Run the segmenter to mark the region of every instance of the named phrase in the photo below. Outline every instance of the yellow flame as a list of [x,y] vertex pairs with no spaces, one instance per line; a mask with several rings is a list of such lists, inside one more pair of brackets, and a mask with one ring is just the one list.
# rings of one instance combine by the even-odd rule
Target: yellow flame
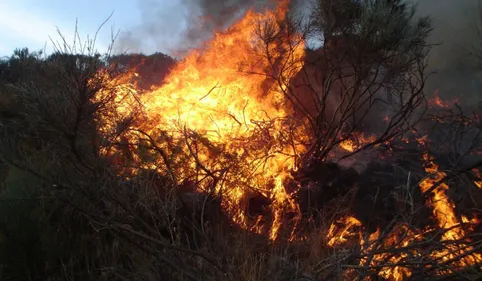
[[[326,237],[328,240],[327,245],[331,247],[338,246],[336,245],[341,245],[347,242],[349,237],[350,238],[355,236],[359,233],[351,231],[353,227],[359,227],[363,225],[359,220],[352,216],[347,216],[342,218],[335,223],[331,224]],[[337,224],[343,225],[342,227],[338,227]]]
[[368,135],[361,133],[353,133],[350,137],[342,141],[339,145],[341,148],[348,152],[353,152],[361,148],[365,145],[373,142],[377,139],[375,135]]
[[481,174],[479,170],[474,168],[473,171],[476,176],[477,176],[478,180],[473,181],[478,188],[482,188],[482,178]]
[[[188,166],[175,162],[179,182],[193,178],[197,180],[200,191],[206,191],[211,183],[201,182],[207,171],[217,171],[216,175],[223,178],[218,183],[215,191],[222,195],[222,205],[236,223],[248,229],[253,229],[258,223],[249,224],[244,206],[251,189],[256,190],[266,197],[272,200],[273,223],[269,232],[270,239],[276,239],[283,219],[283,213],[290,212],[299,213],[299,208],[286,192],[282,184],[289,175],[289,170],[294,168],[294,155],[299,155],[305,146],[283,141],[288,139],[284,128],[288,114],[285,109],[285,100],[281,86],[274,80],[262,75],[249,75],[238,71],[248,64],[251,73],[264,73],[272,66],[270,61],[262,56],[265,46],[275,55],[277,63],[285,66],[284,72],[287,76],[279,79],[288,79],[302,68],[305,54],[301,38],[296,35],[276,41],[264,42],[254,35],[255,28],[259,22],[273,22],[286,16],[289,0],[278,1],[278,7],[273,11],[268,10],[263,13],[248,11],[246,15],[226,31],[216,33],[215,38],[201,49],[193,52],[189,55],[174,68],[165,80],[165,84],[139,96],[143,109],[144,118],[140,128],[149,135],[170,140],[167,144],[159,143],[159,148],[169,151],[169,146],[182,146],[183,151],[188,151],[194,158]],[[119,89],[115,102],[121,104],[114,112],[121,113],[128,112],[131,105],[123,102],[124,90]],[[102,130],[106,132],[116,130],[107,121],[110,117],[106,117]],[[129,85],[126,78],[120,81],[111,81],[112,84]],[[133,134],[126,137],[134,140],[143,137]],[[286,27],[273,25],[277,32]],[[166,171],[166,167],[159,163],[159,170]],[[283,55],[282,49],[289,50],[288,55]],[[293,45],[290,40],[298,40],[299,44]],[[136,159],[143,165],[144,160]]]
[[[420,184],[421,191],[425,193],[432,189],[431,194],[432,196],[430,204],[433,208],[433,214],[437,221],[440,228],[445,230],[442,236],[442,241],[455,241],[464,238],[467,232],[460,226],[465,222],[466,223],[470,221],[466,218],[462,217],[459,219],[455,213],[455,206],[454,204],[447,195],[448,186],[445,182],[439,183],[444,179],[446,175],[444,172],[437,170],[439,169],[438,165],[434,162],[435,158],[424,152],[423,158],[425,165],[425,169],[429,176],[424,179]],[[438,258],[447,261],[456,258],[463,252],[469,252],[474,248],[469,246],[462,251],[452,244],[449,244],[446,249],[433,252],[433,258]],[[462,267],[473,264],[475,260],[481,260],[482,255],[477,253],[470,255],[461,257],[456,263],[457,266]],[[476,219],[471,223],[477,223]],[[439,185],[433,189],[435,184]]]

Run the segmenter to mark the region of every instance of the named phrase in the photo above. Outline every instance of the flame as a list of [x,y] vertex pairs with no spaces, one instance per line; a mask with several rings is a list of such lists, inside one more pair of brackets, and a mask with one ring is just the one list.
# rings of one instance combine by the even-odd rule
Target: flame
[[[454,211],[455,207],[446,194],[449,188],[446,183],[441,183],[431,192],[433,196],[431,200],[431,204],[433,208],[434,215],[439,224],[439,227],[447,229],[455,226],[459,223]],[[443,172],[438,171],[438,165],[434,162],[434,158],[427,153],[424,153],[423,158],[425,165],[425,169],[429,176],[423,180],[420,184],[421,191],[424,193],[428,192],[434,185],[438,183],[447,175]],[[448,232],[450,237],[445,237],[454,239],[460,236],[455,233]]]
[[479,188],[482,188],[482,177],[480,171],[477,169],[475,168],[472,170],[477,177],[478,179],[474,181],[475,185]]
[[362,133],[353,133],[350,137],[342,141],[339,145],[341,148],[348,152],[353,152],[361,148],[365,145],[373,142],[376,140],[376,136]]
[[[405,251],[397,255],[394,255],[388,251],[384,251],[384,249],[402,248],[406,247],[412,243],[421,240],[421,235],[412,231],[411,229],[404,225],[401,225],[397,228],[388,234],[388,236],[380,241],[381,232],[380,229],[366,237],[361,239],[361,244],[362,252],[370,256],[370,252],[380,252],[374,255],[372,259],[365,257],[360,260],[360,265],[378,266],[382,265],[397,264],[403,261],[408,255]],[[396,265],[398,266],[382,266],[377,276],[379,276],[388,280],[399,281],[406,280],[413,274],[409,268]]]
[[[363,231],[363,224],[355,217],[347,216],[330,225],[327,235],[327,245],[331,247],[344,246],[358,235],[361,253],[359,267],[376,267],[378,276],[387,280],[400,281],[409,279],[412,275],[411,267],[404,266],[410,258],[427,259],[434,261],[434,265],[425,265],[429,267],[434,267],[436,274],[443,274],[452,272],[481,262],[482,257],[470,244],[471,240],[465,237],[480,222],[476,217],[470,220],[464,216],[458,217],[455,212],[455,206],[446,193],[449,188],[448,184],[442,182],[446,175],[444,172],[440,171],[434,157],[425,152],[422,158],[428,176],[418,184],[422,192],[430,194],[430,199],[427,203],[433,210],[433,216],[442,232],[440,241],[447,242],[443,248],[427,249],[415,245],[423,245],[427,235],[437,233],[437,227],[426,227],[422,229],[415,229],[400,222],[391,230],[383,234],[379,228],[375,232],[365,235]],[[355,272],[351,268],[344,272],[345,280],[353,280]],[[440,263],[450,264],[450,269],[436,268]],[[421,138],[419,142],[424,143],[425,139]],[[447,243],[451,241],[455,243]]]
[[[274,215],[274,220],[273,225],[270,231],[270,239],[275,240],[277,237],[279,229],[283,222],[284,215],[290,212],[294,212],[296,215],[296,219],[299,219],[301,213],[298,206],[291,196],[287,194],[285,189],[283,183],[282,179],[289,177],[286,175],[281,175],[276,178],[275,187],[273,190],[272,195]],[[295,240],[295,227],[290,236],[290,240]]]
[[[279,1],[277,9],[258,13],[251,11],[226,31],[216,33],[213,40],[200,49],[194,51],[176,66],[165,80],[165,84],[141,95],[139,103],[143,105],[141,130],[156,139],[167,140],[158,144],[157,149],[169,151],[174,147],[180,147],[192,160],[189,165],[182,165],[181,160],[173,159],[170,168],[160,162],[157,166],[147,167],[163,171],[175,168],[179,183],[192,178],[197,182],[199,191],[206,192],[211,189],[212,181],[205,181],[206,177],[223,178],[217,182],[214,191],[221,195],[223,206],[235,223],[248,229],[262,230],[256,223],[249,223],[244,206],[253,190],[272,201],[273,220],[269,232],[270,239],[276,239],[285,213],[299,214],[299,209],[282,184],[289,176],[289,171],[295,168],[295,157],[304,151],[304,146],[293,142],[287,134],[302,134],[301,130],[292,126],[285,105],[286,101],[280,84],[264,75],[245,74],[239,71],[248,68],[251,73],[264,73],[272,67],[271,62],[261,56],[265,46],[278,55],[274,59],[284,66],[283,73],[289,77],[303,68],[304,50],[301,37],[269,42],[267,46],[254,35],[256,25],[262,30],[273,26],[256,23],[271,22],[286,16],[289,1]],[[103,133],[111,132],[116,129],[107,122],[113,116],[106,116],[104,120]],[[128,90],[119,89],[115,102],[123,103],[123,97]],[[116,110],[117,114],[128,112],[129,104],[125,103]],[[132,133],[129,137],[132,143],[144,136]],[[302,43],[293,46],[288,40],[297,40]],[[112,84],[129,84],[125,81],[111,81]],[[284,55],[283,49],[290,50],[288,55]],[[137,159],[143,166],[145,161]],[[279,29],[288,27],[274,26]]]
[[[459,218],[455,212],[455,205],[447,195],[449,187],[446,183],[442,182],[446,175],[444,172],[438,170],[438,165],[434,162],[435,158],[424,152],[423,158],[425,165],[425,170],[430,175],[420,183],[421,192],[426,193],[430,190],[432,197],[429,204],[433,207],[433,214],[437,221],[440,228],[445,230],[441,239],[443,241],[452,241],[463,240],[466,235],[466,231],[462,226],[467,223],[477,224],[478,220],[475,218],[471,221],[467,218],[463,216]],[[474,247],[468,246],[462,250],[453,245],[449,245],[446,249],[432,253],[433,257],[444,261],[448,261],[455,258],[465,252],[470,252]],[[456,266],[462,268],[482,259],[482,255],[475,252],[474,254],[462,257],[456,262]],[[439,185],[435,187],[436,183]]]
[[354,152],[357,148],[357,144],[352,140],[348,139],[346,140],[345,140],[340,143],[340,147],[349,152]]
[[[100,113],[95,118],[98,133],[105,138],[99,142],[100,151],[105,157],[121,167],[127,163],[117,163],[119,158],[114,156],[119,152],[115,147],[109,146],[110,143],[120,143],[124,142],[133,135],[120,137],[118,133],[119,129],[118,124],[129,121],[133,114],[138,114],[141,110],[141,105],[137,97],[136,85],[130,80],[138,75],[131,70],[124,75],[113,77],[104,69],[99,71],[95,77],[88,82],[93,85],[100,82],[104,87],[92,100],[93,104],[100,108],[104,108],[107,110],[100,110]],[[130,169],[124,169],[125,175],[135,173],[135,171]],[[125,156],[131,153],[122,148]]]
[[[237,225],[254,232],[267,234],[271,240],[277,240],[288,213],[296,223],[301,217],[300,210],[284,183],[291,178],[290,171],[296,168],[295,157],[302,154],[306,147],[293,140],[293,135],[299,136],[305,133],[290,122],[290,113],[286,108],[282,85],[261,75],[250,75],[239,72],[248,64],[251,73],[265,73],[272,65],[259,55],[260,42],[253,34],[255,23],[285,17],[288,1],[281,1],[276,10],[259,13],[248,11],[244,17],[226,31],[216,33],[214,39],[201,49],[191,53],[173,69],[163,85],[141,94],[129,80],[136,73],[130,72],[117,78],[112,78],[106,73],[100,72],[97,78],[108,82],[107,90],[103,90],[94,102],[109,98],[114,93],[111,114],[98,117],[99,131],[103,136],[112,136],[118,143],[127,142],[142,145],[147,134],[156,140],[156,151],[181,151],[171,159],[155,159],[155,163],[144,161],[142,157],[134,155],[129,157],[138,164],[133,166],[167,172],[174,168],[178,185],[192,180],[199,192],[214,192],[219,194],[225,211]],[[386,248],[403,248],[423,239],[425,234],[434,228],[415,230],[402,224],[384,237],[380,229],[366,236],[362,235],[363,222],[352,216],[346,216],[331,224],[326,237],[327,245],[332,247],[345,245],[358,235],[361,252],[367,255],[375,251],[371,259],[364,257],[360,259],[360,265],[380,267],[379,276],[391,280],[405,280],[413,274],[408,267],[382,265],[403,263],[409,253],[414,256],[424,255],[415,249],[395,254],[378,250]],[[449,186],[443,182],[433,189],[447,174],[440,171],[433,158],[426,153],[423,158],[428,176],[420,184],[421,191],[431,196],[428,203],[433,209],[433,214],[439,228],[444,230],[441,241],[455,241],[464,238],[468,230],[463,228],[463,224],[476,224],[476,220],[456,216],[454,204],[446,194]],[[288,78],[303,67],[304,45],[284,42],[269,42],[268,50],[293,49],[286,57],[282,51],[274,51],[280,64],[290,66],[285,72]],[[246,207],[250,196],[262,196],[269,199],[272,218],[268,225],[259,215],[254,219],[249,217]],[[375,140],[375,136],[355,133],[338,145],[345,151],[352,152]],[[115,120],[127,120],[134,116],[140,120],[139,129],[118,137]],[[449,246],[442,250],[434,250],[428,253],[428,257],[434,260],[448,261],[457,256],[462,250]],[[482,257],[477,253],[457,260],[457,266],[462,267]],[[116,153],[129,154],[129,149],[121,150],[106,146],[101,150],[105,155],[115,157]],[[436,93],[435,105],[446,107]],[[427,144],[427,136],[416,139],[421,144]],[[291,227],[290,240],[294,240],[296,227]],[[472,251],[469,245],[463,251]],[[127,173],[137,173],[132,168]],[[480,187],[481,181],[474,181]]]
[[[446,101],[442,100],[439,95],[439,91],[437,89],[434,93],[434,97],[433,98],[429,100],[429,105],[441,108],[449,108],[451,105],[451,103]],[[456,101],[458,100],[454,100],[454,103],[458,102]]]
[[[359,220],[352,216],[347,216],[340,219],[335,223],[331,224],[326,237],[328,241],[327,245],[331,247],[344,244],[348,241],[348,239],[357,235],[359,233],[351,232],[352,228],[362,226],[362,224]],[[343,227],[338,227],[341,225]]]

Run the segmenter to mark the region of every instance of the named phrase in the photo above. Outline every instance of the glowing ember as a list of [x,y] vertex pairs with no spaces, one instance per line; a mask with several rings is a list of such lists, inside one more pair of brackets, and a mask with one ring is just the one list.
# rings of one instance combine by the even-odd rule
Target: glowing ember
[[363,147],[363,146],[376,140],[376,136],[372,135],[368,135],[361,133],[359,134],[354,134],[340,143],[339,146],[343,149],[348,152],[353,152]]
[[449,108],[451,105],[451,103],[443,100],[440,98],[438,90],[437,89],[434,93],[434,97],[430,100],[429,99],[429,103],[431,106],[435,106],[441,108]]
[[478,180],[475,180],[474,182],[477,187],[482,188],[482,177],[480,171],[478,169],[474,169],[471,171],[473,171],[476,176],[477,176]]

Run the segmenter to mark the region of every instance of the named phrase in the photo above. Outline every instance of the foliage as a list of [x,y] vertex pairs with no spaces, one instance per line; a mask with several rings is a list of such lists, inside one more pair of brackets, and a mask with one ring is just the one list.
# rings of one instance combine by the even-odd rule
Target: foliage
[[[269,22],[263,22],[256,29],[256,46],[254,56],[272,67],[265,73],[255,73],[276,81],[293,110],[293,115],[306,117],[306,134],[310,136],[309,152],[299,162],[302,167],[308,158],[326,160],[328,155],[333,152],[340,143],[354,140],[350,139],[361,132],[370,132],[376,136],[365,144],[356,148],[351,154],[343,157],[348,158],[361,151],[400,138],[418,123],[425,101],[424,88],[428,74],[426,73],[427,57],[430,48],[425,41],[431,30],[429,18],[414,19],[414,8],[399,1],[367,1],[321,0],[316,2],[308,24],[304,24],[303,18],[292,16],[285,22],[274,19]],[[322,36],[324,45],[314,50],[307,50],[306,57],[298,58],[295,47]],[[282,63],[277,59],[280,54],[292,58],[289,63]],[[253,74],[253,66],[247,65],[242,70]],[[280,38],[290,38],[288,46],[282,45]],[[304,67],[299,71],[293,71],[300,63]]]
[[157,86],[163,82],[172,66],[177,62],[174,59],[162,53],[155,53],[150,55],[138,54],[121,54],[112,56],[109,58],[108,63],[116,64],[116,68],[121,69],[129,69],[133,68],[138,74],[137,86],[143,90],[149,90],[152,86]]

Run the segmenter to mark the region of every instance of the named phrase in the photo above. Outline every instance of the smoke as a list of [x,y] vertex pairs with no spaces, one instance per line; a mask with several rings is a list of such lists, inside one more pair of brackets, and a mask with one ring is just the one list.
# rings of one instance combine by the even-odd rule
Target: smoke
[[[140,24],[121,34],[117,42],[118,51],[125,51],[150,53],[158,51],[172,55],[181,56],[191,49],[198,47],[201,43],[210,39],[215,31],[225,29],[238,19],[250,8],[258,10],[275,5],[278,0],[179,0],[173,1],[151,0],[137,0],[142,20]],[[477,33],[477,28],[482,28],[479,16],[479,9],[478,0],[465,0],[461,1],[449,0],[412,0],[417,6],[417,15],[422,16],[428,15],[433,18],[433,25],[434,29],[429,39],[429,43],[440,44],[432,48],[428,71],[434,73],[428,81],[426,89],[428,94],[438,91],[439,95],[444,99],[452,99],[456,96],[462,104],[473,105],[481,101],[482,80],[478,78],[479,70],[477,65],[476,50],[478,45],[482,51],[482,39]],[[292,0],[292,8],[296,7],[301,11],[307,11],[308,1]]]
[[183,0],[186,6],[189,10],[194,12],[195,17],[191,18],[188,24],[188,27],[184,33],[188,43],[192,45],[198,45],[203,41],[209,38],[213,31],[225,29],[246,12],[250,8],[257,10],[271,5],[273,1],[263,0],[260,1],[252,0]]
[[272,0],[181,0],[173,1],[151,0],[139,0],[138,3],[141,14],[142,22],[128,31],[121,33],[117,43],[119,51],[146,52],[154,52],[158,51],[172,55],[181,55],[190,49],[198,47],[201,43],[207,40],[213,35],[214,31],[225,29],[238,19],[249,9],[259,10],[277,4]]
[[[140,24],[120,34],[117,43],[117,51],[122,51],[151,53],[159,51],[171,55],[183,55],[189,50],[197,47],[202,43],[210,39],[215,31],[224,30],[244,15],[249,8],[258,11],[267,8],[273,8],[279,0],[173,0],[169,1],[157,0],[137,0],[142,20]],[[291,8],[303,6],[306,1],[296,0],[291,0]]]
[[182,40],[182,32],[186,29],[187,23],[186,19],[189,17],[189,13],[181,2],[171,1],[147,0],[138,0],[138,7],[141,17],[141,22],[136,26],[132,26],[129,30],[123,31],[119,36],[116,43],[117,51],[122,52],[146,53],[161,52],[168,54],[178,46]]
[[441,44],[434,46],[430,54],[428,71],[435,73],[428,79],[427,93],[430,94],[437,90],[441,98],[450,100],[457,97],[462,106],[471,106],[475,105],[482,100],[482,81],[479,77],[479,69],[477,65],[477,58],[476,53],[478,48],[482,50],[482,39],[477,33],[478,29],[481,30],[482,26],[479,10],[479,0],[463,0],[459,1],[449,0],[415,0],[418,15],[432,17],[433,31],[428,41],[432,44]]

